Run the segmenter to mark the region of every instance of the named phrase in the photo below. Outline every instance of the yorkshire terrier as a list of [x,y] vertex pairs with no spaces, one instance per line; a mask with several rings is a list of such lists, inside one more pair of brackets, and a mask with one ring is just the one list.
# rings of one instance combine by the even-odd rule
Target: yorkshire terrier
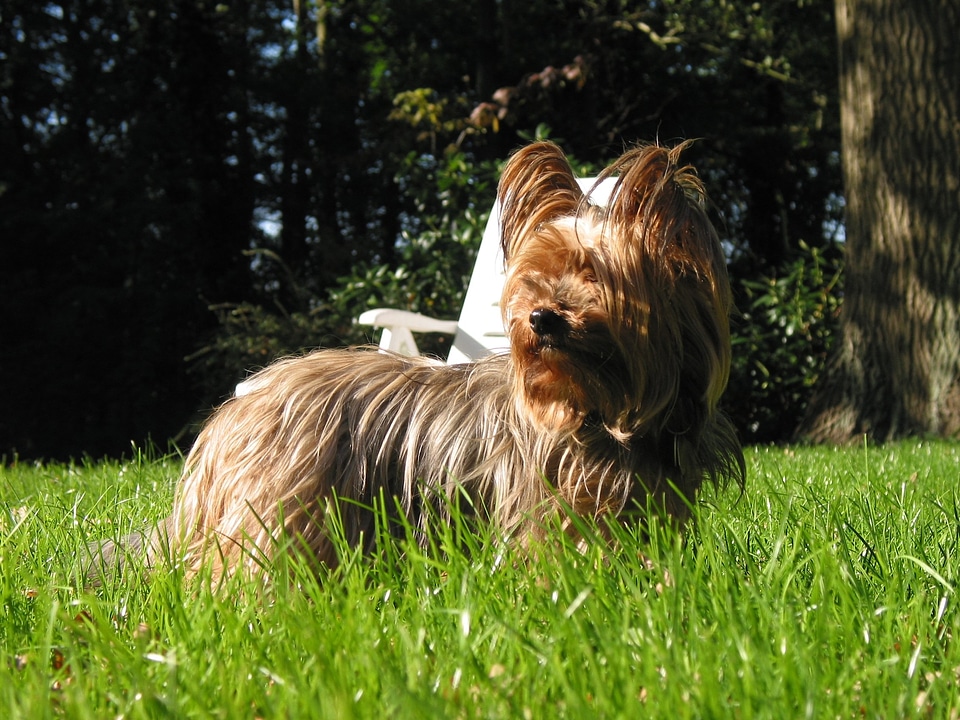
[[592,520],[601,528],[642,516],[651,506],[682,524],[703,481],[745,480],[744,460],[734,429],[717,407],[728,380],[731,358],[728,318],[732,303],[723,250],[706,213],[704,187],[692,168],[679,163],[684,147],[644,146],[629,150],[600,175],[617,178],[608,206],[599,207],[580,189],[567,159],[556,145],[540,141],[518,151],[506,164],[498,190],[507,276],[501,304],[510,350],[469,364],[447,366],[427,359],[402,357],[370,349],[324,350],[274,363],[246,382],[247,392],[227,400],[208,420],[187,458],[171,515],[162,529],[173,556],[183,559],[189,572],[211,563],[216,576],[246,568],[255,573],[281,548],[297,547],[330,567],[338,562],[331,524],[354,546],[372,547],[377,531],[376,501],[386,497],[414,530],[449,516],[450,507],[459,506],[492,523],[505,537],[534,538],[554,520],[571,529],[573,515]]

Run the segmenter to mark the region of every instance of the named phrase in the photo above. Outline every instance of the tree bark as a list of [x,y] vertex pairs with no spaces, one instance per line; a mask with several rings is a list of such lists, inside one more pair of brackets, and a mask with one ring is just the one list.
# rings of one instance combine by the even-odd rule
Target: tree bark
[[960,111],[960,43],[955,32],[960,25],[960,4],[953,0],[913,0],[909,3],[880,0],[837,0],[843,166],[846,201],[846,276],[840,335],[835,351],[797,434],[814,442],[846,442],[866,436],[879,442],[912,435],[950,437],[960,433]]

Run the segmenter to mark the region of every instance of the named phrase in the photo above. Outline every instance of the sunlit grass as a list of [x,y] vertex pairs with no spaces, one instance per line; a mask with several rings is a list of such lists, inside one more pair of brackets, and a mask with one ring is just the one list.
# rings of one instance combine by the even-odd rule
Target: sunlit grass
[[960,569],[960,445],[914,442],[876,449],[764,448],[748,450],[748,490],[703,493],[696,524],[683,537],[656,529],[648,540],[624,531],[619,551],[578,553],[557,543],[525,557],[458,526],[438,532],[430,550],[388,546],[376,562],[348,553],[339,569],[318,578],[291,560],[292,583],[264,590],[235,579],[217,593],[166,568],[109,579],[97,590],[82,588],[88,541],[123,536],[151,523],[168,512],[179,459],[139,459],[124,463],[7,467],[0,474],[0,717],[503,717],[957,717],[960,651],[953,642],[959,621],[954,593]]

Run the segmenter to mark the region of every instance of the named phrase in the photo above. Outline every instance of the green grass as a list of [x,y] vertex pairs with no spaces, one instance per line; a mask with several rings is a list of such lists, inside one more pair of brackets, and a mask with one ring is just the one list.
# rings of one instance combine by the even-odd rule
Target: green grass
[[960,569],[960,445],[916,441],[888,447],[851,449],[763,448],[748,450],[748,490],[704,493],[695,526],[682,540],[669,531],[653,532],[649,543],[625,533],[620,551],[578,553],[560,546],[526,558],[453,531],[439,533],[435,551],[389,550],[377,564],[348,555],[341,569],[317,582],[295,565],[296,585],[259,592],[238,582],[217,595],[162,568],[149,577],[128,576],[91,591],[78,582],[87,541],[127,534],[167,513],[179,464],[176,458],[65,466],[10,465],[0,472],[0,717],[396,718],[875,717],[959,717],[960,649],[952,642],[960,624],[954,592]]

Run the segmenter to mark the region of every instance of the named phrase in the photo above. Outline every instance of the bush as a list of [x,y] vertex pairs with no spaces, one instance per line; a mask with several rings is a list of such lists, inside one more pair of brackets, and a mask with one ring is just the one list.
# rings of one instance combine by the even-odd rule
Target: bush
[[778,441],[790,439],[808,404],[813,386],[823,368],[838,328],[838,319],[842,298],[839,252],[827,252],[801,243],[802,253],[779,274],[755,280],[735,280],[735,294],[742,313],[732,324],[733,362],[729,387],[724,400],[725,407],[738,427],[742,440],[749,443]]
[[[475,262],[475,258],[494,198],[498,168],[495,163],[473,163],[465,154],[451,149],[444,157],[409,155],[406,187],[416,211],[416,217],[408,222],[395,249],[395,261],[389,264],[380,262],[361,262],[328,293],[327,307],[334,317],[354,318],[367,309],[387,307],[419,312],[440,319],[457,319]],[[445,357],[449,348],[450,338],[443,336],[421,336],[417,341],[423,352]],[[373,328],[358,328],[359,333],[370,339]]]
[[[304,303],[308,311],[288,312],[277,302],[215,306],[220,328],[212,340],[188,359],[204,390],[203,402],[209,406],[225,396],[251,370],[260,368],[276,358],[314,348],[362,344],[377,340],[378,330],[356,325],[354,321],[365,310],[377,307],[405,309],[445,320],[458,317],[494,195],[499,168],[495,162],[478,162],[454,147],[439,156],[411,153],[398,179],[414,212],[405,221],[392,261],[362,260],[322,297],[310,295]],[[782,272],[755,280],[734,278],[734,290],[741,313],[732,323],[733,361],[730,384],[723,403],[746,443],[789,440],[804,411],[835,336],[841,299],[840,252],[802,246],[802,252]],[[451,339],[442,335],[417,337],[422,352],[445,358]],[[580,175],[589,175],[595,168],[577,167]],[[283,263],[267,254],[261,260]]]
[[[221,304],[210,307],[219,320],[218,330],[208,343],[187,358],[207,406],[223,398],[241,378],[278,357],[299,353],[305,349],[363,344],[377,340],[377,329],[357,326],[354,321],[365,309],[388,307],[420,312],[442,319],[457,318],[495,193],[498,166],[492,162],[480,163],[453,147],[440,156],[411,153],[397,179],[414,211],[407,217],[391,263],[375,258],[360,261],[321,297],[298,285],[293,290],[304,310],[289,311],[275,298],[259,303]],[[446,356],[450,338],[429,336],[418,338],[424,352]],[[275,252],[257,252],[258,262],[273,263],[286,278],[296,278]]]

